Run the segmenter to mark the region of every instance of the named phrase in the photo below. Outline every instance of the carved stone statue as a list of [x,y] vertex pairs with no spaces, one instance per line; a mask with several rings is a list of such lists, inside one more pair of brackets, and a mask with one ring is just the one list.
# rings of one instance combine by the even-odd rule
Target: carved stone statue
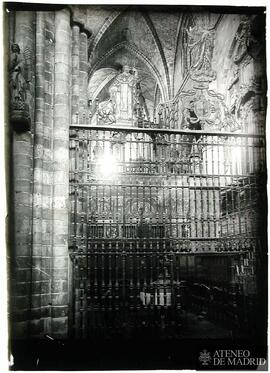
[[209,29],[198,21],[197,21],[194,27],[190,27],[187,31],[187,46],[190,53],[191,58],[190,65],[190,75],[193,80],[200,82],[209,82],[213,81],[216,77],[216,73],[212,69],[212,60],[214,44],[215,37],[215,33],[213,30]]
[[30,50],[26,48],[22,54],[18,44],[14,43],[11,46],[9,66],[9,82],[10,100],[9,104],[10,108],[10,121],[15,131],[25,131],[30,129],[30,123],[29,106],[27,100],[27,92],[29,88],[28,85],[30,78],[29,74],[30,72],[31,58],[31,54]]
[[242,16],[241,22],[235,35],[234,41],[233,42],[233,46],[231,47],[233,56],[232,56],[235,63],[240,63],[243,58],[247,52],[248,44],[250,36],[251,20],[248,16],[244,15],[245,16]]
[[124,64],[122,71],[114,80],[109,89],[109,98],[106,100],[99,103],[97,109],[97,114],[98,124],[111,125],[116,122],[122,125],[132,125],[135,118],[134,109],[134,102],[136,98],[136,94],[137,72],[135,68],[132,68]]
[[136,94],[137,73],[136,69],[130,67],[125,64],[122,71],[116,78],[113,84],[110,88],[110,94],[112,99],[115,104],[116,108],[116,121],[124,125],[127,124],[132,124],[134,115],[134,101]]
[[26,96],[27,87],[26,74],[26,67],[24,55],[20,53],[20,49],[19,45],[14,43],[11,47],[10,61],[9,72],[10,99],[10,103],[11,109],[16,110],[25,110]]

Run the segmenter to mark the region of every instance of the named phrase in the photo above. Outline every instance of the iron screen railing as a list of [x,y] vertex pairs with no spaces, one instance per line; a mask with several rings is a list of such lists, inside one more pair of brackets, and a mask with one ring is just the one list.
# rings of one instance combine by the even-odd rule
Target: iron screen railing
[[[165,310],[171,314],[164,317],[177,322],[183,298],[181,283],[184,279],[200,279],[217,284],[240,281],[239,276],[244,270],[249,271],[254,257],[256,242],[260,233],[259,228],[262,223],[260,212],[265,202],[265,140],[263,136],[247,134],[142,128],[82,126],[77,125],[70,127],[70,252],[74,262],[74,288],[75,320],[77,335],[86,336],[94,331],[106,330],[121,321],[122,325],[132,324],[133,329],[140,322],[138,316],[146,310]],[[217,255],[213,263],[216,270],[205,272],[206,268],[198,260],[203,254],[209,258]],[[217,264],[221,254],[224,259],[223,264]],[[155,323],[153,313],[152,318],[150,323]]]

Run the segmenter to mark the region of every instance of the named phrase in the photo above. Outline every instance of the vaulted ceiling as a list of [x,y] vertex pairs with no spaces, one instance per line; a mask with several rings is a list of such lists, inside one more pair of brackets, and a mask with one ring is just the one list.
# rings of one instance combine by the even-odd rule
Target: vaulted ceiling
[[166,7],[162,6],[108,5],[73,5],[72,7],[74,21],[81,22],[91,35],[88,40],[88,91],[89,99],[106,99],[108,95],[108,87],[117,74],[121,72],[123,65],[129,65],[137,69],[141,86],[149,111],[153,113],[153,109],[158,100],[165,101],[171,100],[178,92],[184,80],[186,74],[185,61],[185,51],[186,46],[185,35],[185,30],[191,26],[197,16],[201,17],[210,27],[214,27],[220,15],[216,13],[194,13],[190,8],[186,9],[174,6]]
[[156,89],[160,91],[162,100],[169,100],[174,94],[174,85],[175,65],[179,28],[182,18],[181,12],[170,11],[164,12],[155,7],[129,6],[96,6],[73,6],[73,13],[76,20],[84,24],[91,33],[89,40],[89,83],[88,94],[93,98],[100,96],[105,97],[109,82],[120,72],[123,65],[127,64],[137,69],[142,89],[148,107],[151,112],[154,105]]

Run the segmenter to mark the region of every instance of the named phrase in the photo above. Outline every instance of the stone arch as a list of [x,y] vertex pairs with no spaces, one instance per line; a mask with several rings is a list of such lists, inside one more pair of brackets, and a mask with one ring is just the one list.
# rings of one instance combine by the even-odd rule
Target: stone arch
[[[93,101],[97,98],[99,94],[105,86],[111,82],[115,77],[117,75],[117,71],[115,70],[116,71],[112,71],[104,78],[102,80],[99,84],[95,89],[92,94],[91,98]],[[88,83],[88,95],[89,93],[89,88],[90,80]],[[98,69],[97,71],[99,71]]]
[[135,44],[133,44],[129,43],[125,41],[120,43],[119,43],[112,47],[109,51],[99,58],[89,71],[88,76],[88,80],[97,69],[100,64],[107,58],[117,51],[123,48],[127,49],[128,50],[138,57],[141,61],[145,63],[146,65],[150,70],[157,81],[161,92],[163,101],[168,100],[168,92],[166,89],[162,80],[162,77],[157,69],[147,57],[139,50]]
[[[151,19],[145,11],[141,12],[143,11],[137,10],[141,15],[145,21],[157,46],[162,62],[164,68],[167,87],[167,95],[169,100],[172,96],[173,90],[173,86],[172,88],[170,80],[168,67],[165,55],[161,43],[154,25]],[[109,18],[108,18],[99,31],[94,40],[91,47],[91,52],[89,55],[89,62],[92,56],[104,34],[117,18],[127,10],[127,7],[121,11],[114,11]]]
[[98,32],[93,41],[91,47],[91,51],[89,54],[89,60],[91,60],[92,55],[95,50],[97,47],[102,37],[115,20],[122,14],[124,10],[120,11],[114,11],[110,16],[105,22]]

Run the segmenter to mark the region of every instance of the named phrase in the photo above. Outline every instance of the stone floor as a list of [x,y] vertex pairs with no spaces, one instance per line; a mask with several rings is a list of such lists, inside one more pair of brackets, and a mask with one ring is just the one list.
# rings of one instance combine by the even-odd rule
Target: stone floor
[[194,314],[189,312],[184,315],[183,318],[184,321],[183,324],[182,338],[196,338],[201,339],[208,338],[212,339],[227,338],[232,338],[232,331],[214,323],[199,315]]
[[82,340],[78,341],[70,340],[63,342],[58,341],[20,342],[13,344],[13,353],[15,364],[11,369],[18,370],[86,370],[135,369],[172,369],[197,368],[199,352],[210,345],[215,347],[222,342],[231,347],[234,342],[231,330],[225,328],[215,324],[206,319],[201,315],[197,315],[190,313],[183,314],[181,335],[176,338],[162,338],[152,339],[146,338],[142,334],[137,335],[136,339],[107,341]]

